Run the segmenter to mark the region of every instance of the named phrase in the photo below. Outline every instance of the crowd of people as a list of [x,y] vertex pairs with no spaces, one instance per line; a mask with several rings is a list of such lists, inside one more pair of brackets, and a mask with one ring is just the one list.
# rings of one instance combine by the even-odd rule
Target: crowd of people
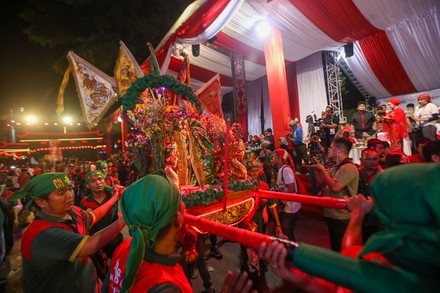
[[[437,253],[440,243],[438,236],[440,213],[436,198],[439,192],[440,160],[440,143],[431,127],[436,115],[426,108],[431,98],[422,93],[419,97],[419,106],[412,112],[403,113],[398,99],[389,99],[387,111],[374,114],[366,110],[366,104],[360,101],[351,121],[342,123],[331,107],[327,107],[318,123],[309,117],[307,134],[298,118],[291,119],[286,135],[278,138],[277,148],[272,130],[268,129],[260,136],[250,136],[243,162],[249,178],[258,182],[259,189],[287,193],[329,197],[347,201],[347,209],[323,208],[323,217],[328,228],[331,251],[303,243],[289,247],[276,241],[268,245],[264,242],[258,250],[241,245],[241,270],[226,275],[222,292],[268,292],[265,274],[269,268],[285,282],[284,289],[293,286],[307,292],[338,292],[343,289],[365,292],[391,291],[394,285],[402,292],[417,291],[432,292],[439,288],[438,274],[440,267]],[[206,292],[215,292],[205,260],[205,241],[210,238],[209,254],[221,261],[222,257],[215,235],[200,235],[183,224],[184,205],[179,190],[165,172],[158,171],[141,178],[125,159],[116,158],[79,163],[74,160],[56,162],[50,171],[36,164],[17,167],[3,165],[0,184],[2,188],[0,219],[4,219],[0,236],[1,285],[5,286],[8,276],[3,273],[13,244],[12,233],[19,225],[26,226],[21,241],[21,253],[23,260],[23,284],[26,292],[192,292],[191,281],[199,271]],[[296,242],[302,241],[294,232],[304,206],[297,201],[259,200],[255,213],[240,224],[241,228]],[[409,157],[402,152],[403,139],[412,134],[417,127],[420,135],[412,137],[415,153]],[[359,141],[366,143],[357,165],[349,158],[352,147]],[[390,281],[380,281],[380,291],[374,284],[382,273]],[[389,134],[386,141],[379,139],[377,133],[386,130]],[[121,232],[126,225],[131,234],[124,238]]]

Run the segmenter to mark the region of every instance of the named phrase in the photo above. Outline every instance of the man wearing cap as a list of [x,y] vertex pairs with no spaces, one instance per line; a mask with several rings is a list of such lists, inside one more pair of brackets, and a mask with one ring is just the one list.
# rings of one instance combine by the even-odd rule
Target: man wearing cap
[[27,207],[36,209],[35,219],[24,232],[21,244],[21,252],[23,259],[23,274],[26,292],[95,292],[97,288],[97,277],[95,268],[90,256],[108,243],[121,231],[125,224],[122,217],[106,228],[92,236],[88,236],[88,229],[103,217],[119,199],[120,190],[104,205],[92,212],[87,212],[74,206],[74,196],[69,178],[67,173],[51,172],[34,177],[19,190],[14,193],[9,199],[13,200],[20,199],[26,196],[31,197]]
[[[124,240],[116,250],[110,266],[110,270],[102,288],[102,292],[192,292],[192,289],[179,262],[180,258],[177,254],[175,239],[177,234],[183,223],[185,205],[175,184],[168,179],[163,171],[157,171],[146,176],[129,186],[124,193],[120,205],[123,216],[129,228],[131,237]],[[250,281],[241,283],[243,292],[248,292],[252,284]]]
[[[100,171],[96,170],[88,173],[85,177],[85,183],[89,190],[89,194],[81,200],[79,207],[89,212],[92,211],[108,202],[112,197],[112,188],[105,184],[105,175]],[[114,205],[105,216],[92,227],[89,230],[90,235],[93,235],[97,232],[118,220],[118,205]],[[122,241],[123,237],[120,232],[113,240],[102,249],[105,254],[110,258],[112,257],[115,249]]]
[[377,124],[376,119],[373,113],[366,110],[366,104],[363,100],[357,103],[357,109],[358,111],[353,114],[350,122],[351,130],[351,135],[358,139],[367,141],[371,138],[375,138],[375,134],[377,130]]
[[408,126],[405,113],[402,109],[398,107],[401,103],[398,98],[392,98],[388,100],[387,106],[390,110],[383,118],[383,127],[384,131],[388,132],[388,136],[390,141],[391,147],[391,151],[403,151],[403,138],[408,137]]

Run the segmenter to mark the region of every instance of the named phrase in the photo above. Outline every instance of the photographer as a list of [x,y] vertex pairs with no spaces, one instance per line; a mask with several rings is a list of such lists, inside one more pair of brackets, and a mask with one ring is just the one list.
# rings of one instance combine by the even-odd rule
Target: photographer
[[313,134],[311,138],[311,140],[308,145],[308,149],[309,157],[312,158],[317,158],[318,161],[322,163],[323,163],[323,161],[325,150],[324,146],[322,145],[318,135],[314,134]]
[[339,117],[335,115],[334,114],[333,108],[331,106],[327,106],[326,109],[326,113],[320,126],[324,131],[324,134],[323,143],[327,153],[332,141],[334,140],[336,133],[337,128],[339,125]]

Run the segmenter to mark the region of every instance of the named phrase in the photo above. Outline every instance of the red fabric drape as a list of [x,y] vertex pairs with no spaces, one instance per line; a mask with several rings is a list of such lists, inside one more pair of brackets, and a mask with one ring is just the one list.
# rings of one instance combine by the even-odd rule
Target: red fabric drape
[[[190,64],[190,67],[191,77],[197,80],[198,80],[202,81],[206,83],[207,82],[218,73],[213,72],[197,66]],[[179,72],[182,62],[183,61],[179,59],[171,56],[171,60],[168,68],[174,71]],[[232,87],[232,78],[228,76],[222,75],[220,75],[221,79],[221,82],[223,86]]]
[[229,4],[230,0],[208,0],[196,11],[180,26],[176,32],[176,37],[181,38],[193,38],[198,36],[208,28],[217,18],[226,7]]
[[360,45],[363,53],[372,70],[378,79],[391,95],[399,95],[407,93],[416,92],[416,89],[408,77],[395,52],[385,32],[381,31],[358,41]]
[[[289,100],[290,106],[290,114],[292,118],[298,117],[299,119],[300,115],[299,98],[298,92],[297,77],[296,67],[296,63],[294,63],[287,66],[286,65],[286,70],[288,85]],[[301,121],[301,123],[306,123],[303,121]]]
[[275,138],[275,146],[279,147],[278,137],[284,136],[288,125],[288,118],[290,109],[286,73],[281,31],[277,28],[273,28],[272,34],[266,38],[264,44],[268,84],[272,113],[273,127],[273,131]]
[[336,41],[340,42],[349,43],[353,42],[374,33],[380,31],[370,23],[362,14],[351,0],[289,0],[303,14],[319,28],[330,37]]

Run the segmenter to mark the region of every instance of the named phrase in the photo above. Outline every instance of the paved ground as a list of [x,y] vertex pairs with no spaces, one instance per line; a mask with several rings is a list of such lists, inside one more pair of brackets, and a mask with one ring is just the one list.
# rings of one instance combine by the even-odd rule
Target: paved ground
[[[299,218],[297,224],[295,231],[296,238],[299,242],[303,242],[327,248],[330,247],[327,228],[321,214],[313,212],[304,211]],[[207,264],[208,268],[212,269],[211,278],[216,292],[220,292],[224,278],[229,270],[233,270],[239,267],[240,246],[237,243],[225,242],[221,237],[219,243],[220,249],[223,254],[223,259],[219,260],[212,258],[207,258]],[[270,289],[274,288],[281,284],[281,280],[272,273],[270,270],[266,273],[266,280]],[[202,280],[199,276],[198,278],[192,281],[193,288],[195,293],[199,293],[204,291]],[[207,253],[209,246],[207,245]],[[210,242],[207,239],[207,244]]]
[[[321,215],[314,212],[303,211],[298,220],[295,232],[298,241],[329,248],[329,242],[327,229]],[[220,291],[224,278],[229,270],[233,270],[239,267],[239,261],[240,247],[238,244],[225,241],[219,237],[219,245],[223,255],[223,259],[219,260],[212,258],[207,258],[207,265],[209,270],[211,270],[211,279],[214,285],[216,292]],[[20,293],[24,292],[21,283],[21,257],[19,249],[20,245],[20,237],[15,242],[11,257],[11,270],[8,285],[6,292]],[[265,274],[269,288],[273,288],[279,285],[281,281],[269,271]],[[193,288],[195,293],[200,293],[204,291],[202,280],[200,276],[192,281]],[[207,244],[210,244],[208,239]]]

